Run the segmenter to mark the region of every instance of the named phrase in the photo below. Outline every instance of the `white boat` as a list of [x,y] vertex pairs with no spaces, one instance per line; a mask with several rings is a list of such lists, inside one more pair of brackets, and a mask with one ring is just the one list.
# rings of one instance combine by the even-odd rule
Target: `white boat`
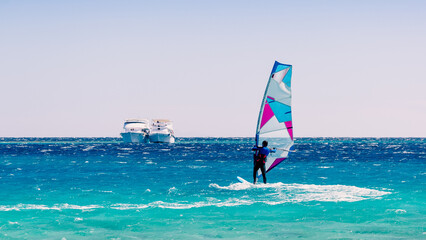
[[123,131],[121,134],[122,137],[124,142],[129,143],[145,143],[149,142],[149,120],[145,119],[127,119],[124,124]]
[[164,119],[153,119],[152,122],[149,137],[150,142],[157,143],[174,143],[175,139],[172,122],[170,120]]

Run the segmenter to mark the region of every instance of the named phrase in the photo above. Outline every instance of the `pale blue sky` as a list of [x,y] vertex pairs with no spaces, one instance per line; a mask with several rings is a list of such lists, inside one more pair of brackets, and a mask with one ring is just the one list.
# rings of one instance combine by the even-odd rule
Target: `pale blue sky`
[[0,3],[0,137],[49,136],[119,136],[124,119],[133,117],[168,118],[174,121],[177,136],[202,136],[235,137],[254,135],[259,107],[274,60],[293,65],[293,123],[295,136],[369,136],[399,137],[414,136],[426,137],[426,1],[5,1]]

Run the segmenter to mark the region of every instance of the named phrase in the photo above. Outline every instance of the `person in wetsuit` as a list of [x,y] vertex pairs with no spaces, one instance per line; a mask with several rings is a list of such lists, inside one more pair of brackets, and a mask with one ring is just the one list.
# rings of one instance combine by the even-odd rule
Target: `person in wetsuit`
[[267,160],[267,156],[268,156],[270,152],[276,152],[276,150],[274,149],[270,149],[267,147],[268,143],[267,141],[263,141],[262,143],[262,147],[260,147],[256,146],[251,149],[254,151],[256,151],[254,155],[254,163],[253,176],[254,180],[253,184],[256,184],[257,174],[257,170],[261,169],[263,180],[263,181],[266,185],[266,179],[265,164]]

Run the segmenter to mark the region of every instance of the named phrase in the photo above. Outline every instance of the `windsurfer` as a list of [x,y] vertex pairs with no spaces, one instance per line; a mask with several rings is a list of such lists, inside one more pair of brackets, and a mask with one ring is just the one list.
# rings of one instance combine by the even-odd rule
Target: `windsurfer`
[[268,146],[268,142],[267,141],[263,141],[262,143],[262,147],[260,147],[256,146],[251,149],[254,151],[256,151],[254,155],[254,162],[253,177],[254,179],[253,184],[256,184],[257,176],[257,171],[260,169],[262,173],[263,181],[266,185],[266,179],[265,164],[267,160],[267,156],[268,156],[270,152],[276,152],[276,150],[274,149],[270,149],[266,146]]

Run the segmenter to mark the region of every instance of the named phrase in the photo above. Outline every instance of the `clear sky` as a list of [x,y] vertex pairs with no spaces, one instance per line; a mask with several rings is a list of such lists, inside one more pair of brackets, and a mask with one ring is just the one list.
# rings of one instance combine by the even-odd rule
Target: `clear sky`
[[2,0],[0,6],[0,137],[61,136],[89,137],[105,136],[118,137],[125,118],[168,118],[173,120],[177,137],[190,136],[242,137],[254,135],[261,100],[274,60],[293,65],[293,123],[295,137],[313,136],[318,137],[360,136],[375,137],[426,137],[426,1],[196,1],[42,1],[24,1]]

